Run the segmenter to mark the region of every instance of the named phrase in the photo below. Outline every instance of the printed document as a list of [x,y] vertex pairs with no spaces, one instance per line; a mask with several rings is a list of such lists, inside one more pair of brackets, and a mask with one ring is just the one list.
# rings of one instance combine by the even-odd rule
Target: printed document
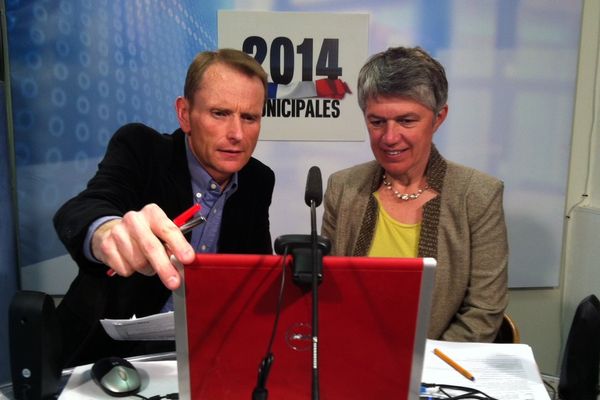
[[[445,384],[475,388],[494,398],[502,400],[549,400],[550,398],[540,375],[531,347],[525,344],[468,343],[427,340],[422,379],[422,383]],[[468,379],[432,352],[435,348],[439,349],[460,366],[473,375],[474,381]]]
[[140,318],[133,317],[130,319],[102,319],[100,321],[105,330],[110,337],[116,340],[175,340],[174,318],[173,311]]

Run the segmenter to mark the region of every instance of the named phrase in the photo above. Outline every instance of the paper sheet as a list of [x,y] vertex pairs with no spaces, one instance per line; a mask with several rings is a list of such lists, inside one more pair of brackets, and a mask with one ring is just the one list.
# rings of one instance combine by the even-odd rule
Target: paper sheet
[[[550,399],[541,377],[530,346],[522,344],[464,343],[427,340],[422,378],[422,382],[429,383],[456,385],[477,388],[493,398],[504,400],[546,400]],[[474,376],[476,381],[470,381],[438,357],[433,352],[433,348],[438,348]]]
[[173,311],[140,318],[135,318],[135,316],[130,319],[104,319],[100,321],[105,330],[109,336],[116,340],[175,340],[174,318]]

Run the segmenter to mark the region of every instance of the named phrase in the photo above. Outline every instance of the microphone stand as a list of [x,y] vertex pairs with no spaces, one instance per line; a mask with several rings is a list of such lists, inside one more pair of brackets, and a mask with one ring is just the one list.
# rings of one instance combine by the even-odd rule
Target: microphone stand
[[292,275],[294,283],[305,288],[310,282],[312,289],[312,391],[312,400],[319,400],[318,347],[318,288],[321,278],[322,257],[328,254],[331,248],[331,242],[326,238],[317,236],[316,209],[323,199],[321,173],[319,167],[313,166],[308,173],[305,197],[305,203],[311,208],[311,235],[284,235],[277,238],[274,244],[274,249],[277,254],[290,251],[294,258],[292,265]]
[[319,400],[319,382],[318,359],[318,291],[319,281],[318,277],[319,255],[317,248],[316,215],[316,205],[314,200],[310,200],[311,216],[311,248],[313,269],[312,270],[312,400]]

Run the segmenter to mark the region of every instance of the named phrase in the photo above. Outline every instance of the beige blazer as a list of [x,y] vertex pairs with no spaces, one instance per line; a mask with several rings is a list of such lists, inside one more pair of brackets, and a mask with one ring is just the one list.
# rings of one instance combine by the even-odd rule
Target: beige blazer
[[[425,204],[419,243],[419,257],[435,257],[437,264],[431,315],[428,331],[428,338],[457,341],[493,341],[499,327],[508,302],[507,289],[507,273],[508,253],[507,234],[503,209],[503,183],[495,178],[471,168],[444,160],[433,145],[426,174],[429,185],[440,194]],[[325,195],[322,234],[332,240],[332,255],[361,256],[367,255],[374,233],[378,209],[376,201],[372,194],[381,185],[383,170],[375,160],[333,173],[329,178]]]

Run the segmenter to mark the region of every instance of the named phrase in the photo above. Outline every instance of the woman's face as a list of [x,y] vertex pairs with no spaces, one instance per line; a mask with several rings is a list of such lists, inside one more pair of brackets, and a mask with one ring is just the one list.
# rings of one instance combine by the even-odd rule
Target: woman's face
[[379,97],[368,99],[364,114],[370,139],[371,148],[376,159],[392,178],[408,177],[412,179],[417,179],[423,175],[428,162],[433,135],[444,120],[447,114],[447,104],[437,115],[429,108],[414,100],[402,97]]

